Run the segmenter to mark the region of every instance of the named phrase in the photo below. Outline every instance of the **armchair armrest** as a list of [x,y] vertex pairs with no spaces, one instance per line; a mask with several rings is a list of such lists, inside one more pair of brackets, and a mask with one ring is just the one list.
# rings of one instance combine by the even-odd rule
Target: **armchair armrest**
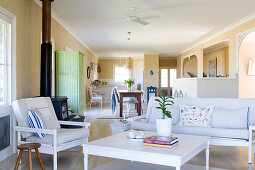
[[143,115],[130,118],[128,118],[128,121],[132,121],[130,122],[137,120],[143,119],[146,118],[147,115],[145,114]]
[[59,121],[58,120],[59,124],[64,125],[68,125],[79,126],[83,126],[87,128],[92,125],[90,123],[82,122],[68,121]]
[[14,131],[21,132],[25,132],[40,133],[50,134],[52,135],[56,134],[56,129],[39,129],[24,127],[19,126],[15,126],[14,129]]
[[15,126],[14,129],[14,131],[17,131],[18,133],[17,143],[20,144],[21,140],[21,132],[39,133],[43,133],[53,135],[53,147],[55,148],[57,145],[57,130],[55,129],[39,129],[24,127],[19,126]]

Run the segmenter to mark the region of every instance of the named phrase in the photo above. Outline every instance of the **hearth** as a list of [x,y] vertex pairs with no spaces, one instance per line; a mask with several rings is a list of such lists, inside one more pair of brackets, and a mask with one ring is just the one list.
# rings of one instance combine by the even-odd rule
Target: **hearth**
[[51,97],[52,102],[54,107],[55,112],[57,116],[58,120],[63,120],[67,119],[69,115],[68,110],[68,105],[67,100],[69,99],[65,96],[53,96],[55,97]]
[[[68,98],[65,96],[53,96],[55,97],[51,97],[51,98],[55,112],[57,116],[58,120],[71,121],[84,122],[85,117],[84,116],[74,115],[69,115],[69,112],[73,113],[73,111],[68,109]],[[79,126],[61,125],[62,128],[82,128]]]

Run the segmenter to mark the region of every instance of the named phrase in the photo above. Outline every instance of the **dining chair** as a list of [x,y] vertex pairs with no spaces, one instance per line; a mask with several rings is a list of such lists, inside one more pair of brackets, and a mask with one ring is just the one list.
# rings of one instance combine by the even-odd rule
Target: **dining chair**
[[90,101],[90,108],[91,110],[91,106],[93,103],[97,104],[95,103],[100,103],[101,104],[101,108],[102,110],[103,100],[103,96],[98,94],[93,91],[92,87],[89,87]]

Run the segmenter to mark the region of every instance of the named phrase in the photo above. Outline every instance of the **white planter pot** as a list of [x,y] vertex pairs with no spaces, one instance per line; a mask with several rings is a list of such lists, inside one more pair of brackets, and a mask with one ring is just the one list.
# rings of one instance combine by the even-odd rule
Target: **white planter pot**
[[167,118],[169,119],[156,119],[157,131],[157,135],[160,136],[169,136],[171,135],[172,127],[172,118]]

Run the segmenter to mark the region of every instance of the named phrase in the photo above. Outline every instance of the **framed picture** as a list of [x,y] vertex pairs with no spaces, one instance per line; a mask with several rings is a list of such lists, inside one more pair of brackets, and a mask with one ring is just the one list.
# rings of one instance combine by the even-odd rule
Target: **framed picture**
[[216,77],[217,75],[217,58],[213,58],[215,59],[209,60],[209,77]]
[[92,62],[90,62],[90,70],[92,70],[93,72],[94,68],[94,63]]

